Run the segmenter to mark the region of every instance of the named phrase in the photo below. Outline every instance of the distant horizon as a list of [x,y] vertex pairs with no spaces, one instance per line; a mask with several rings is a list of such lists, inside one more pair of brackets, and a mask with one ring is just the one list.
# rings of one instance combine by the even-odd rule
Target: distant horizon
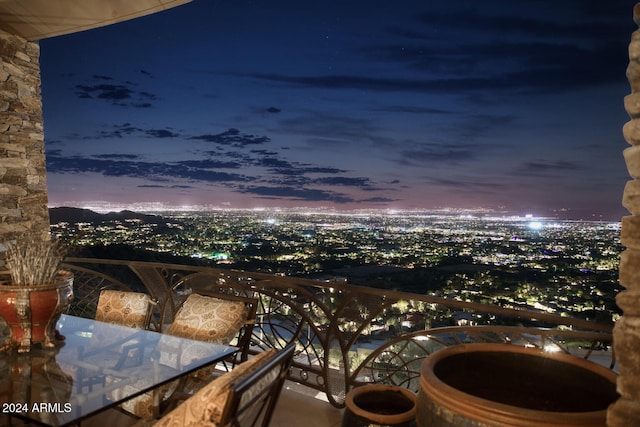
[[516,212],[479,207],[473,208],[458,208],[448,207],[400,209],[378,208],[338,209],[334,206],[316,207],[299,206],[295,207],[270,207],[236,208],[214,205],[169,205],[156,202],[151,203],[120,204],[108,202],[94,202],[81,204],[49,204],[48,209],[61,208],[82,209],[101,214],[116,213],[126,211],[145,213],[176,212],[200,212],[211,211],[248,212],[286,212],[345,215],[362,215],[368,213],[392,215],[411,214],[440,215],[445,216],[507,218],[529,220],[534,219],[553,220],[610,222],[620,222],[621,218],[607,217],[590,213],[576,216],[572,216],[575,212],[568,210],[562,210],[551,214],[543,215],[530,212]]

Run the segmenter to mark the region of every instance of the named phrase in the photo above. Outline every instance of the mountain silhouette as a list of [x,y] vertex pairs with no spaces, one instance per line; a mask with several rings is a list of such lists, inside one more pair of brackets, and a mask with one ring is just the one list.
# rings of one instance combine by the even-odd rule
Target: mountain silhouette
[[107,222],[120,221],[136,219],[146,223],[162,223],[165,221],[159,216],[139,213],[128,210],[124,210],[119,212],[111,212],[103,214],[87,209],[71,207],[58,207],[49,209],[50,224],[57,224],[63,222],[73,223],[86,222],[96,224]]

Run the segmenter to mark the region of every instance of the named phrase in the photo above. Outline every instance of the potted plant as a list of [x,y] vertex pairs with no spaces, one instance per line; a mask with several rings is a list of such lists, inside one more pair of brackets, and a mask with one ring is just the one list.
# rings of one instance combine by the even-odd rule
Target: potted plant
[[18,352],[28,352],[32,344],[39,343],[44,347],[55,347],[56,337],[60,338],[55,329],[56,324],[63,311],[67,308],[73,297],[73,274],[61,268],[64,252],[62,245],[56,240],[45,239],[38,235],[28,234],[10,243],[5,244],[7,271],[0,276],[0,315],[9,326],[10,336],[4,347],[18,347]]

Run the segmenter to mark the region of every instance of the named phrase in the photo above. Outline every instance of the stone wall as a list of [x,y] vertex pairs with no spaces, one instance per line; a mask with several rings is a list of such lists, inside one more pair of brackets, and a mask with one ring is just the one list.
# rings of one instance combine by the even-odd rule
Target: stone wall
[[[623,310],[623,315],[616,323],[614,330],[614,350],[618,360],[620,373],[617,384],[617,388],[621,398],[609,408],[607,425],[613,427],[640,426],[640,30],[636,30],[632,35],[629,47],[629,63],[626,74],[631,87],[631,94],[625,98],[624,103],[631,120],[624,125],[623,134],[630,147],[624,150],[624,156],[629,174],[633,179],[627,183],[623,196],[623,204],[631,214],[622,218],[621,242],[626,248],[621,257],[619,276],[620,283],[625,289],[616,296],[617,305]],[[640,27],[640,3],[634,7],[634,20]]]
[[[49,230],[48,199],[47,192],[41,93],[40,84],[39,45],[0,30],[0,244],[13,240],[24,232],[40,233],[44,236]],[[0,271],[5,267],[3,246],[0,246]]]

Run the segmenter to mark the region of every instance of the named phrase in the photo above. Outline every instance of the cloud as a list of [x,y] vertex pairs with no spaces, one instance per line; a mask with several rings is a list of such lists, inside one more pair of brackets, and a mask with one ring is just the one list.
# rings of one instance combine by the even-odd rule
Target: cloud
[[347,170],[331,167],[314,166],[307,164],[296,164],[296,167],[303,172],[309,174],[311,173],[316,174],[332,174],[347,173]]
[[139,158],[139,156],[134,154],[100,154],[92,156],[99,159],[107,159],[122,160],[126,159],[127,160],[131,160]]
[[[496,81],[493,87],[486,81],[476,81],[476,89],[515,90],[520,86],[520,92],[544,92],[568,90],[618,81],[620,69],[625,69],[627,59],[624,52],[630,30],[619,24],[628,12],[619,7],[615,10],[590,2],[563,2],[553,6],[548,14],[534,14],[522,15],[520,11],[514,12],[504,7],[469,8],[465,13],[464,7],[452,12],[429,11],[418,16],[419,29],[404,32],[394,31],[401,39],[401,43],[364,48],[376,58],[404,63],[411,69],[453,74],[466,78],[466,88],[473,89],[474,76],[490,76]],[[609,16],[594,12],[594,8],[607,9]],[[560,20],[557,16],[574,17]]]
[[278,126],[274,131],[283,134],[302,135],[308,137],[306,141],[310,147],[326,149],[326,145],[350,145],[365,142],[375,145],[388,145],[393,141],[389,138],[378,136],[379,128],[373,119],[349,117],[326,112],[328,113],[315,113],[303,114],[279,121]]
[[[84,84],[77,84],[75,87],[75,92],[78,97],[82,99],[89,99],[104,100],[115,106],[142,108],[148,108],[152,107],[152,102],[158,100],[157,96],[147,91],[140,91],[135,88],[136,84],[129,81],[116,83],[112,77],[101,75],[92,75],[92,81]],[[104,83],[106,80],[114,83]],[[99,81],[100,83],[92,82]]]
[[[515,11],[503,7],[493,8],[489,5],[483,10],[462,7],[454,11],[431,11],[423,13],[417,16],[417,20],[425,29],[432,30],[455,31],[465,37],[471,34],[490,34],[508,36],[512,38],[536,38],[550,40],[566,39],[571,40],[590,38],[592,34],[598,34],[604,39],[613,39],[620,33],[619,22],[628,12],[623,6],[615,9],[609,5],[597,4],[597,0],[589,2],[581,0],[572,2],[567,1],[549,6],[548,14],[521,14],[527,8],[520,8]],[[561,20],[557,19],[558,16],[570,17]],[[544,7],[536,9],[544,12]]]
[[245,175],[201,168],[181,162],[172,163],[125,160],[127,155],[106,155],[106,158],[75,157],[64,157],[56,155],[47,155],[47,168],[49,173],[97,173],[107,176],[114,176],[138,178],[143,178],[151,180],[168,180],[183,179],[208,183],[246,182],[253,180]]
[[191,189],[195,187],[188,185],[172,185],[168,186],[158,185],[138,185],[137,188],[150,188],[171,189]]
[[424,178],[431,184],[439,187],[443,187],[449,191],[454,191],[457,193],[486,194],[491,195],[503,192],[510,187],[508,184],[503,183],[487,182],[483,181],[484,178],[469,176],[460,176],[459,179],[447,178],[440,176],[432,176]]
[[[449,70],[447,77],[437,77],[421,79],[411,78],[392,78],[339,75],[313,76],[300,76],[265,74],[254,74],[249,77],[287,84],[294,87],[345,90],[359,90],[385,92],[397,92],[460,95],[472,92],[500,92],[504,94],[520,95],[544,92],[548,93],[582,88],[597,84],[616,82],[620,77],[606,68],[594,67],[589,70],[584,70],[584,61],[596,57],[598,61],[607,62],[612,58],[611,49],[602,49],[602,55],[580,55],[583,59],[565,65],[563,69],[559,67],[545,69],[540,67],[518,71],[506,72],[497,68],[489,75],[454,76]],[[519,45],[519,49],[527,48]]]
[[226,131],[216,134],[204,134],[190,137],[191,140],[200,140],[217,144],[226,145],[236,147],[243,147],[249,145],[258,145],[266,143],[270,141],[270,138],[263,136],[256,136],[249,134],[243,134],[237,129],[231,128]]
[[[617,82],[629,59],[625,48],[628,44],[628,35],[633,31],[631,19],[627,18],[628,28],[620,24],[628,12],[619,7],[606,18],[589,11],[580,12],[580,3],[567,3],[561,6],[548,6],[549,14],[521,14],[522,7],[516,12],[497,2],[482,8],[460,6],[448,11],[430,10],[417,16],[415,22],[404,27],[389,27],[385,37],[370,38],[377,43],[352,48],[351,54],[362,63],[383,64],[399,71],[393,74],[363,73],[310,74],[261,72],[240,74],[241,76],[297,88],[456,95],[485,92],[516,96],[526,94],[555,93]],[[553,14],[554,8],[566,8],[568,12]],[[592,2],[590,8],[607,9]],[[532,11],[545,11],[538,4]],[[425,4],[425,8],[434,9],[438,7]],[[575,17],[559,20],[558,16]]]
[[315,202],[332,202],[340,204],[355,202],[356,200],[343,194],[330,191],[290,187],[278,187],[256,186],[251,186],[240,189],[240,192],[258,195],[267,198],[289,199],[298,201]]
[[[48,173],[69,174],[96,173],[106,176],[146,179],[150,188],[179,188],[182,184],[188,188],[197,185],[222,185],[232,190],[263,197],[316,201],[329,201],[337,203],[359,202],[354,198],[334,190],[340,187],[372,192],[381,190],[368,177],[349,177],[350,171],[344,169],[316,164],[291,161],[276,151],[252,147],[272,141],[267,137],[248,134],[234,128],[218,133],[207,133],[195,136],[182,135],[170,129],[145,129],[127,122],[113,127],[111,131],[103,131],[99,137],[127,138],[133,135],[151,138],[179,138],[216,144],[216,150],[204,150],[196,149],[189,151],[194,158],[169,161],[159,161],[149,160],[154,153],[103,153],[86,156],[63,156],[63,152],[59,150],[47,156]],[[342,133],[354,133],[358,120],[334,120],[334,124],[342,123]],[[375,202],[376,197],[366,199]]]
[[285,160],[280,159],[271,157],[266,158],[260,158],[255,160],[254,163],[258,166],[262,166],[274,170],[290,170],[294,169],[291,163]]
[[[484,138],[492,139],[501,130],[508,129],[512,129],[516,126],[518,118],[514,115],[498,114],[462,114],[457,116],[447,125],[440,125],[441,133],[447,135],[449,140],[457,141],[464,141],[468,142],[473,141],[476,143]],[[485,151],[496,144],[485,142],[481,147]]]
[[192,168],[201,169],[238,169],[243,166],[238,162],[233,162],[225,161],[214,159],[204,159],[202,160],[189,160],[181,161],[177,162],[177,164]]
[[458,113],[451,111],[437,108],[427,107],[408,106],[394,105],[372,108],[371,111],[382,112],[401,113],[433,115],[441,115],[458,114]]
[[117,125],[113,125],[112,129],[100,131],[97,135],[85,136],[81,138],[90,140],[94,139],[117,138],[121,139],[126,136],[139,135],[149,138],[159,139],[166,138],[176,138],[182,136],[178,133],[174,132],[171,128],[157,129],[145,129],[134,126],[128,123]]
[[554,161],[537,160],[537,161],[524,162],[513,174],[516,175],[532,176],[537,177],[547,177],[560,175],[573,174],[578,170],[584,169],[584,167],[576,163],[562,160]]
[[106,137],[110,137],[114,136],[120,138],[124,135],[130,135],[142,132],[145,130],[135,127],[129,123],[125,123],[121,125],[114,125],[114,131],[110,132],[104,132],[106,131],[101,132],[101,136]]
[[165,129],[149,129],[151,130],[146,130],[145,132],[149,137],[158,138],[174,138],[180,136],[180,135],[169,130]]
[[321,178],[318,178],[312,181],[317,184],[328,185],[346,186],[363,187],[368,187],[370,184],[370,180],[367,178],[358,177],[360,178],[338,177],[325,177]]
[[424,143],[408,149],[400,150],[398,160],[400,164],[415,166],[423,166],[426,164],[440,164],[455,165],[473,160],[477,158],[477,147],[470,145],[461,144],[455,145],[448,144]]
[[133,91],[129,88],[123,85],[103,84],[97,85],[77,85],[76,87],[78,95],[82,98],[94,98],[113,100],[123,100],[132,98]]
[[370,198],[361,200],[360,202],[369,203],[390,203],[398,201],[400,199],[396,199],[381,197],[373,197],[375,198]]
[[254,73],[252,74],[245,74],[246,77],[273,82],[286,84],[293,87],[297,87],[327,89],[337,89],[364,90],[390,92],[390,91],[401,92],[423,92],[448,91],[460,84],[452,79],[430,79],[390,78],[380,78],[357,75],[330,75],[308,76],[283,75],[268,73]]
[[253,150],[251,150],[250,153],[262,156],[275,156],[278,154],[277,152],[264,149],[259,149],[261,150],[255,149]]
[[284,176],[301,176],[311,174],[338,174],[347,173],[348,171],[339,168],[319,166],[305,163],[292,162],[272,156],[270,157],[263,157],[247,159],[247,162],[253,166],[261,167],[265,168],[272,173]]
[[[100,130],[97,134],[80,136],[79,135],[67,136],[68,139],[81,139],[88,140],[99,139],[116,138],[120,139],[128,136],[137,135],[149,138],[159,139],[166,138],[177,138],[182,135],[169,128],[159,129],[145,129],[134,126],[130,123],[124,123],[119,125],[111,125],[110,130]],[[46,144],[50,144],[48,140]]]
[[[499,92],[505,94],[556,93],[619,81],[619,70],[624,69],[628,60],[620,48],[621,42],[609,42],[599,46],[588,46],[564,44],[556,42],[520,42],[516,43],[508,42],[503,43],[430,46],[418,47],[411,49],[386,46],[376,48],[378,59],[405,63],[408,68],[421,71],[424,77],[418,78],[375,77],[359,75],[323,75],[309,76],[262,73],[245,74],[249,78],[284,84],[291,87],[342,90],[361,90],[381,92],[397,92],[457,95],[472,92]],[[591,65],[585,68],[585,62]]]

